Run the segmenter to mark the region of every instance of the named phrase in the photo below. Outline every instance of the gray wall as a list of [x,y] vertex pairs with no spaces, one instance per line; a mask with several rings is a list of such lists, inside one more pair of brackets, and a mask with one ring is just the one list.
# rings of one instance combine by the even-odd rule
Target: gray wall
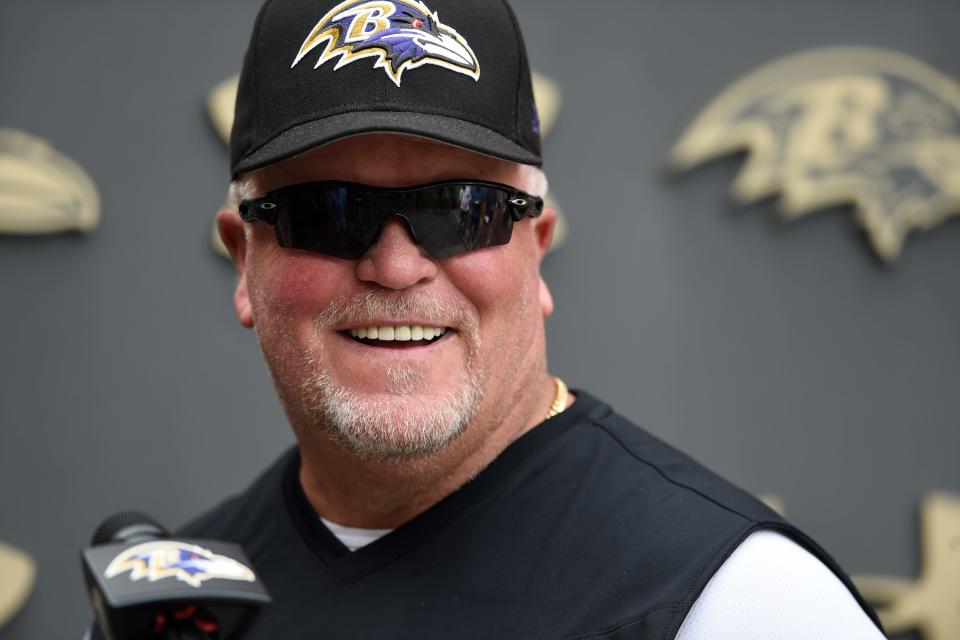
[[[660,173],[665,152],[701,106],[734,79],[774,57],[825,44],[867,44],[901,50],[960,78],[960,4],[955,2],[779,1],[577,2],[515,0],[534,66],[564,87],[564,111],[545,147],[547,172],[569,219],[571,238],[543,267],[558,307],[548,324],[552,371],[611,402],[619,410],[752,491],[783,496],[793,520],[823,542],[851,572],[913,575],[918,568],[916,506],[927,490],[960,491],[960,297],[960,219],[909,239],[903,259],[892,269],[879,266],[844,208],[784,226],[769,203],[737,209],[723,200],[739,162],[729,158],[669,182]],[[255,0],[189,2],[6,0],[0,1],[0,124],[41,135],[87,168],[100,187],[104,208],[102,226],[90,235],[0,239],[0,539],[30,552],[39,562],[39,583],[26,608],[0,635],[1,640],[75,637],[90,618],[75,554],[104,515],[137,506],[173,527],[242,486],[292,441],[251,335],[236,324],[231,305],[232,268],[208,248],[210,221],[226,190],[226,151],[207,123],[203,102],[211,86],[237,71],[257,5]]]

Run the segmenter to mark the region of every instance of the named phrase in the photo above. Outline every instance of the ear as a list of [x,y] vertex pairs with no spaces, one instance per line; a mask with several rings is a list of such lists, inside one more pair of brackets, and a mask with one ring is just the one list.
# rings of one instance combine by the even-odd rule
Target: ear
[[542,261],[544,257],[550,248],[558,216],[557,210],[549,206],[544,208],[540,216],[534,219],[534,231],[539,253],[538,259]]
[[219,212],[217,216],[217,227],[222,241],[228,250],[236,268],[238,277],[234,295],[234,303],[237,316],[241,324],[248,329],[254,327],[252,309],[248,292],[246,262],[247,243],[243,221],[237,212],[225,209]]
[[[538,265],[550,249],[558,215],[556,210],[551,207],[546,207],[540,216],[534,220],[534,232],[538,253]],[[554,307],[552,296],[547,285],[540,275],[539,282],[539,300],[543,316],[547,317],[552,314]]]

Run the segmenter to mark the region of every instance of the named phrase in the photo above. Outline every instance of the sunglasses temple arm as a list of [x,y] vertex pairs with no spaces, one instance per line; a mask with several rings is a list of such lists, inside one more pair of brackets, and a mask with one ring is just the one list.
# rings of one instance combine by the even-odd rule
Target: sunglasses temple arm
[[511,212],[511,216],[514,222],[518,222],[526,217],[537,218],[543,213],[543,204],[542,200],[539,199],[522,207],[514,205]]

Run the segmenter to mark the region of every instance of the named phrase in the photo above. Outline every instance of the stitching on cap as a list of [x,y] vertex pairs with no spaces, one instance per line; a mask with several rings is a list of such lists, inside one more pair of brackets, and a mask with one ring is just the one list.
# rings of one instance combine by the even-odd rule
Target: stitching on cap
[[514,122],[513,131],[513,138],[515,142],[520,141],[520,126],[518,113],[520,97],[520,88],[522,83],[523,69],[524,65],[523,62],[526,57],[520,34],[520,28],[516,17],[510,5],[504,0],[502,2],[511,19],[513,25],[517,50],[520,58],[517,71],[517,80],[515,88],[515,94],[517,97],[513,106],[513,118]]
[[[279,136],[298,125],[294,124],[288,128],[280,130],[276,135],[270,137],[268,141],[252,149],[244,155],[238,164],[242,164],[265,147]],[[531,153],[513,140],[495,131],[488,129],[488,132],[496,138],[500,139],[510,144],[516,145],[522,153]],[[523,156],[516,156],[514,161],[525,163],[530,162]],[[437,138],[440,139],[450,140],[452,144],[457,144],[453,139],[447,138]],[[241,171],[250,171],[246,168]],[[348,113],[359,113],[357,112],[345,112]],[[300,124],[310,123],[308,121]],[[376,114],[381,112],[372,112]]]
[[[494,133],[498,133],[493,124],[466,117],[459,111],[439,109],[431,113],[425,113],[409,106],[398,103],[379,104],[377,109],[371,111],[369,102],[340,104],[338,112],[321,115],[314,113],[293,121],[286,122],[267,133],[256,137],[265,139],[262,143],[252,146],[248,152],[244,154],[245,157],[255,152],[267,144],[280,134],[294,127],[313,121],[357,112],[356,107],[367,107],[360,112],[381,112],[410,113],[426,115],[437,115],[466,122],[489,129]],[[516,143],[516,137],[511,141]]]

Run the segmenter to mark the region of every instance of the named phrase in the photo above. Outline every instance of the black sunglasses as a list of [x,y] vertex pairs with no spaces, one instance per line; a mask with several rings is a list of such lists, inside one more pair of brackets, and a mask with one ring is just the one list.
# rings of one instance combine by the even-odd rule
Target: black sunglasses
[[509,243],[514,223],[528,216],[536,219],[543,211],[543,200],[503,184],[475,181],[451,181],[410,188],[382,188],[352,183],[318,182],[291,185],[239,204],[240,215],[244,221],[260,220],[275,227],[278,244],[283,247],[313,251],[346,259],[360,259],[376,241],[387,219],[395,214],[406,221],[415,240],[435,259],[442,259],[478,249]]

